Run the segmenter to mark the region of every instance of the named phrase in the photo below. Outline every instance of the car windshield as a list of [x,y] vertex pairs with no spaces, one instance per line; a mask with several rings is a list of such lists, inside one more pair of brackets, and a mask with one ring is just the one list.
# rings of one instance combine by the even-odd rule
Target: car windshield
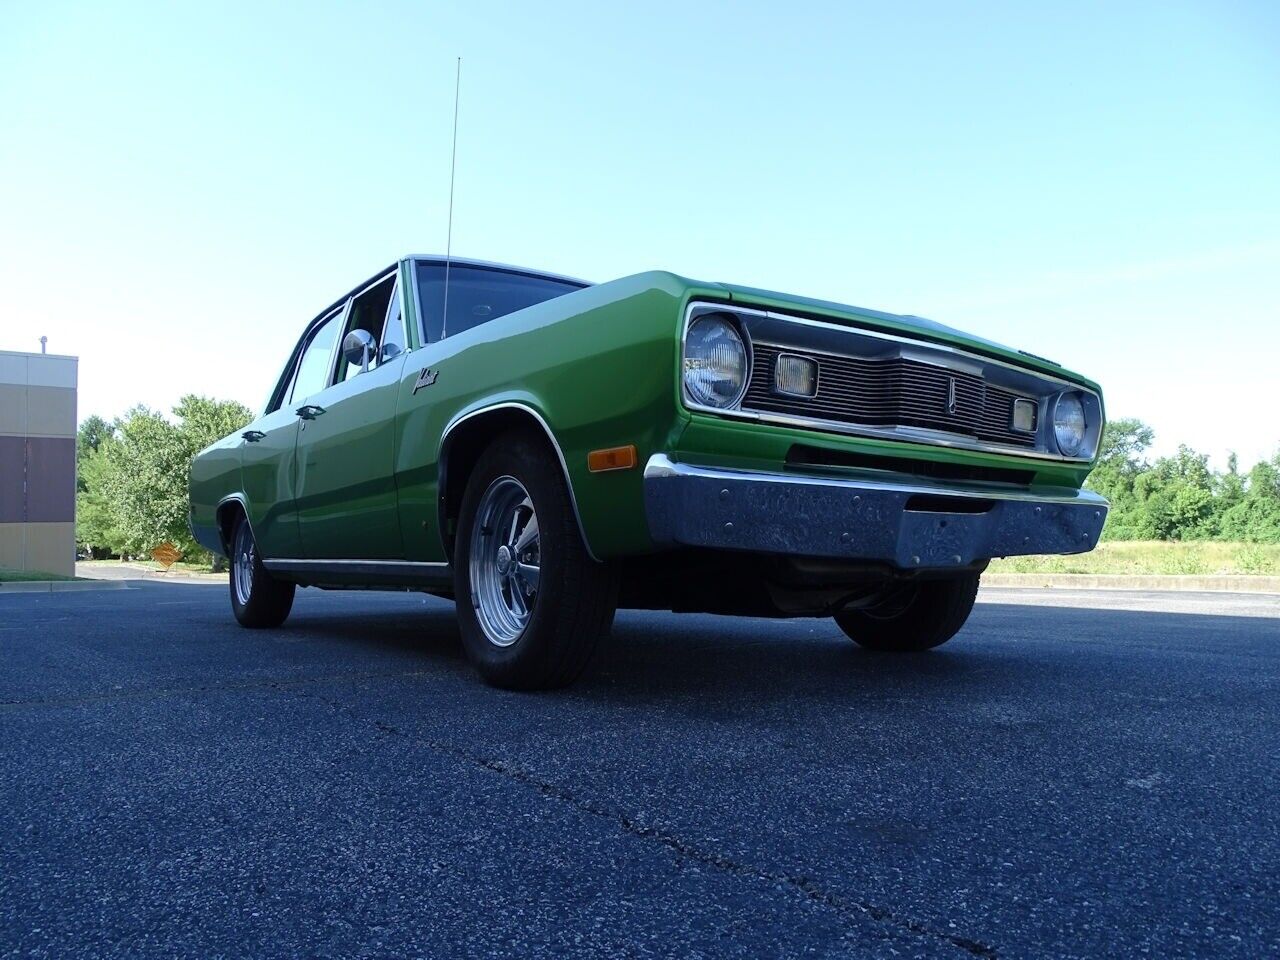
[[416,266],[420,303],[425,318],[428,339],[432,342],[524,308],[583,288],[584,284],[505,270],[454,263],[449,266],[448,315],[442,329],[441,319],[445,308],[444,286],[445,265],[436,261],[417,261]]

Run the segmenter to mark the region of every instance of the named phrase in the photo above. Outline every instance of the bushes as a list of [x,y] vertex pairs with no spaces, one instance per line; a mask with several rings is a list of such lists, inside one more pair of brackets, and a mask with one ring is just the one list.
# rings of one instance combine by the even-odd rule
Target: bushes
[[207,445],[249,423],[253,414],[239,403],[188,395],[172,410],[176,421],[139,405],[112,424],[92,416],[80,427],[77,450],[80,487],[77,497],[77,540],[92,556],[144,556],[162,542],[173,542],[189,560],[208,559],[210,555],[194,543],[187,528],[189,467],[194,456]]
[[1106,426],[1099,462],[1086,485],[1111,499],[1112,507],[1102,538],[1112,540],[1224,540],[1271,544],[1280,543],[1280,453],[1272,461],[1257,464],[1246,477],[1240,475],[1235,455],[1229,459],[1227,472],[1218,474],[1208,466],[1208,457],[1181,445],[1175,455],[1149,462],[1142,456],[1154,438],[1153,431],[1136,419],[1120,419]]

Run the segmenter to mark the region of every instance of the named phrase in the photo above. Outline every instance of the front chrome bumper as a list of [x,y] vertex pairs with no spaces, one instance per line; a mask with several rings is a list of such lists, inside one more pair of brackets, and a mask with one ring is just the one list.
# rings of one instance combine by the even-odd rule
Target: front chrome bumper
[[650,457],[643,475],[649,532],[658,544],[884,562],[906,570],[961,567],[995,557],[1034,554],[1069,554],[1086,552],[1096,545],[1109,507],[1105,499],[1090,491],[1010,492],[963,485],[888,482],[874,479],[823,477],[804,474],[754,472],[676,463],[662,453]]

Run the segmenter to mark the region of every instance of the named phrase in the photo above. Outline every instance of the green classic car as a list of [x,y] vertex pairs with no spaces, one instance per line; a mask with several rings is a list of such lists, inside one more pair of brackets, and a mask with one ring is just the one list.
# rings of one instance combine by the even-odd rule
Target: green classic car
[[961,628],[972,609],[980,575],[994,556],[1085,553],[1096,544],[1107,513],[1106,501],[1081,487],[1097,454],[1105,416],[1099,386],[1042,358],[925,320],[654,271],[598,284],[506,265],[411,255],[341,297],[308,323],[255,422],[204,450],[190,468],[190,523],[197,541],[231,560],[230,597],[234,616],[247,627],[277,627],[288,617],[296,587],[409,589],[456,599],[465,652],[487,681],[508,688],[566,685],[580,674],[619,606],[760,616],[830,616],[855,642],[877,650],[914,651],[941,645]]

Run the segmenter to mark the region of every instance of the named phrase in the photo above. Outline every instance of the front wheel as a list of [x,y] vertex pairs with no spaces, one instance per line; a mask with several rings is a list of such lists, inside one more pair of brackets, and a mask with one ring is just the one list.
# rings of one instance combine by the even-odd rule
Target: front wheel
[[835,615],[836,624],[856,643],[871,650],[897,652],[919,652],[937,647],[955,635],[965,623],[973,608],[979,583],[979,574],[967,574],[946,579],[921,581],[904,585],[892,591],[878,603],[871,606],[843,611]]
[[294,599],[296,587],[295,583],[276,580],[267,572],[261,561],[249,521],[241,514],[233,532],[230,577],[230,593],[233,612],[238,622],[243,626],[251,628],[272,628],[280,626],[288,616]]
[[488,683],[502,688],[531,690],[565,686],[580,676],[600,638],[608,632],[617,604],[617,576],[613,568],[590,559],[580,533],[567,486],[554,454],[541,439],[521,430],[500,436],[480,457],[467,483],[461,504],[454,560],[456,594],[461,634],[467,656]]

